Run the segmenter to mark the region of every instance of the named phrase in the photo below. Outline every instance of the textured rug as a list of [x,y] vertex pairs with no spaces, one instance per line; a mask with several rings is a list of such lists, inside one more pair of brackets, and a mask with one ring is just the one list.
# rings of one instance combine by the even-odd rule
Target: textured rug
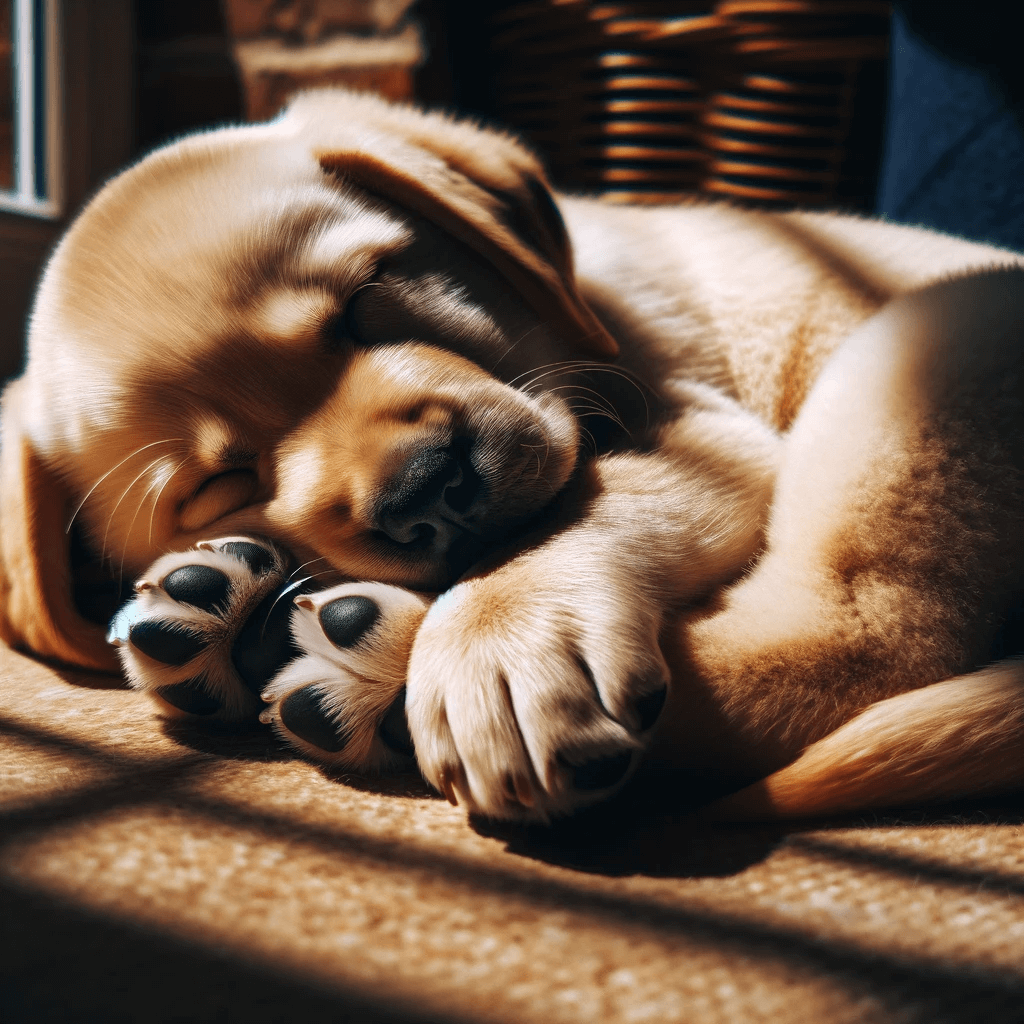
[[633,793],[612,810],[557,830],[502,830],[471,822],[412,777],[382,781],[336,778],[288,756],[266,735],[172,734],[141,700],[106,678],[64,674],[0,650],[0,1020],[6,1022],[517,1022],[929,1022],[1024,1021],[1024,800],[787,828],[711,827]]

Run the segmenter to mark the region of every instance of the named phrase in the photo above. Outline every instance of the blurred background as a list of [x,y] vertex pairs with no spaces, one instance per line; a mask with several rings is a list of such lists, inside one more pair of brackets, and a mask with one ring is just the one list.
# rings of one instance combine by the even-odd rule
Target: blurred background
[[296,90],[337,83],[399,99],[447,106],[518,130],[543,157],[556,186],[603,195],[611,202],[667,203],[697,193],[761,207],[809,206],[883,215],[1013,247],[1024,248],[1024,156],[1020,120],[1024,62],[1016,56],[1014,4],[907,0],[608,0],[0,0],[0,378],[17,371],[34,282],[59,232],[90,194],[118,168],[167,139],[201,127],[272,117]]

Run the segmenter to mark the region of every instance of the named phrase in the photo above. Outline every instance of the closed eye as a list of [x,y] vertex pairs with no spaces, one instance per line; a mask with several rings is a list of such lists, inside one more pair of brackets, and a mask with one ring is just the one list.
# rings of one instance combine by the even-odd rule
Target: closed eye
[[259,483],[257,473],[251,469],[232,469],[208,478],[193,494],[182,503],[179,513],[181,527],[185,530],[197,530],[209,525],[224,516],[243,507],[251,501],[256,492]]
[[363,284],[352,294],[342,310],[328,318],[324,323],[321,332],[322,336],[329,351],[336,352],[346,346],[366,345],[366,332],[364,328],[362,307],[369,289],[380,286],[378,281],[372,280]]

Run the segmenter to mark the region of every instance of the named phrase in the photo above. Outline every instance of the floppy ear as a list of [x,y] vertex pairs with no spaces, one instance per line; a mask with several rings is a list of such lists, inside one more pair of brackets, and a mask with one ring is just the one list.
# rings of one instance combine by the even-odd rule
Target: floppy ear
[[19,404],[25,399],[20,380],[7,387],[0,404],[0,637],[12,647],[79,667],[117,671],[117,658],[105,640],[103,627],[87,622],[75,609],[67,522],[72,510],[72,496],[57,474],[44,462],[26,434]]
[[531,307],[578,351],[605,358],[617,356],[618,346],[579,293],[573,271],[571,249],[562,219],[537,159],[511,137],[464,122],[346,94],[332,93],[299,97],[289,114],[308,123],[315,117],[343,118],[344,135],[336,129],[315,154],[323,168],[433,221],[485,258],[520,292]]

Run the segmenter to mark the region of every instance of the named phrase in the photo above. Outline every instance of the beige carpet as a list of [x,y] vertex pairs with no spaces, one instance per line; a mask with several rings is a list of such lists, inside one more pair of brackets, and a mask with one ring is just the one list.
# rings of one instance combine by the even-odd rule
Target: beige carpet
[[169,736],[145,703],[101,678],[67,677],[4,650],[0,655],[0,885],[0,1021],[15,1022],[347,1021],[670,1022],[1024,1021],[1024,801],[798,829],[711,828],[627,798],[617,812],[556,832],[487,833],[410,778],[383,782],[336,779],[288,757],[266,736]]

